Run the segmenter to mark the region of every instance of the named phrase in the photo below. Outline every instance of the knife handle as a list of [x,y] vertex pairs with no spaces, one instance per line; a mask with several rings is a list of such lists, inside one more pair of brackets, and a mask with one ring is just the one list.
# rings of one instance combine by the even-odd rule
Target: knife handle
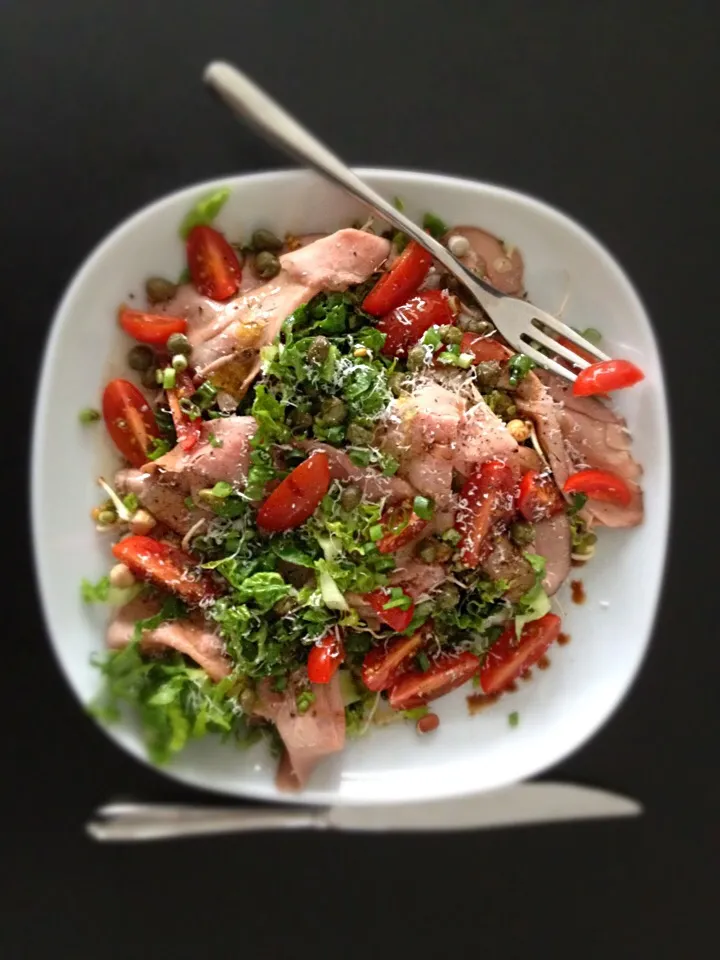
[[290,829],[323,829],[328,826],[326,808],[311,809],[299,807],[232,808],[201,808],[156,804],[111,804],[97,809],[94,819],[85,826],[90,837],[101,842],[129,842],[187,838],[222,834]]

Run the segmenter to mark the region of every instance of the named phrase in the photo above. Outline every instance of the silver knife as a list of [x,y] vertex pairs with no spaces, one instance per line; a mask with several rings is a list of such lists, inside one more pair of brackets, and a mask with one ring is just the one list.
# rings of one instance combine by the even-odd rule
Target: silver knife
[[642,806],[635,800],[602,790],[572,784],[546,782],[520,784],[493,792],[450,800],[413,804],[358,806],[311,807],[270,805],[263,807],[234,808],[136,803],[115,803],[100,807],[85,828],[93,839],[104,842],[157,840],[205,836],[239,832],[296,829],[330,829],[353,832],[392,832],[473,830],[581,820],[637,816],[642,813]]

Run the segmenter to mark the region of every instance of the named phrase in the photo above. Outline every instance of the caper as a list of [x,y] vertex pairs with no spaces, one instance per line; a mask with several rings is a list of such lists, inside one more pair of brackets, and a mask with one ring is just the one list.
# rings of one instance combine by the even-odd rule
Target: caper
[[575,552],[582,555],[590,553],[597,540],[596,534],[589,532],[582,536],[582,537],[578,543],[573,548]]
[[186,335],[179,333],[172,333],[168,339],[166,346],[168,353],[172,356],[179,354],[187,356],[192,352],[192,347],[189,340]]
[[139,344],[132,347],[128,353],[127,358],[127,362],[131,369],[141,372],[145,371],[153,365],[155,356],[153,351],[149,346]]
[[252,246],[256,252],[269,251],[275,252],[280,250],[283,245],[283,241],[279,238],[271,231],[266,229],[260,228],[253,232],[251,240]]
[[112,510],[105,509],[100,512],[97,518],[99,524],[105,526],[109,526],[115,523],[117,519],[116,513]]
[[395,397],[400,397],[405,391],[405,378],[403,374],[399,373],[395,373],[390,376],[388,383],[391,391]]
[[442,325],[438,331],[444,344],[458,344],[462,341],[463,333],[457,326],[451,325]]
[[273,612],[279,616],[283,617],[292,611],[295,606],[295,602],[292,597],[287,596],[274,603]]
[[309,360],[314,363],[321,364],[327,359],[331,347],[329,340],[323,336],[316,336],[308,349],[307,354]]
[[490,333],[494,330],[493,324],[489,321],[466,314],[461,314],[458,320],[458,325],[461,330],[482,335],[486,335]]
[[281,266],[278,257],[270,251],[264,250],[257,254],[255,258],[255,271],[262,279],[269,279],[275,277],[280,272]]
[[448,610],[456,606],[460,600],[460,594],[458,589],[453,583],[445,583],[437,592],[434,596],[435,605],[438,610]]
[[336,426],[342,423],[345,419],[347,415],[347,407],[345,403],[338,398],[332,398],[322,401],[320,415],[323,425],[330,426]]
[[351,484],[343,489],[340,500],[342,508],[347,512],[354,510],[359,504],[362,498],[362,491],[357,485]]
[[422,546],[419,552],[420,558],[426,563],[433,563],[436,558],[436,547],[431,541]]
[[518,521],[512,524],[509,529],[510,537],[517,546],[526,546],[534,540],[535,534],[534,527],[529,523]]
[[407,365],[409,370],[417,371],[425,365],[426,353],[425,348],[419,345],[416,345],[409,351],[408,356]]
[[151,277],[146,282],[146,294],[150,303],[157,303],[164,302],[172,298],[177,293],[177,284],[164,278],[158,277]]
[[306,430],[312,426],[313,422],[313,418],[311,412],[296,409],[290,414],[290,419],[293,427],[297,429]]
[[370,430],[356,423],[351,423],[348,427],[346,433],[347,439],[352,445],[361,446],[369,444],[373,438],[373,432]]
[[498,416],[504,420],[509,421],[516,415],[517,408],[508,393],[500,390],[492,390],[486,399],[492,411]]
[[143,386],[150,389],[158,386],[156,375],[157,371],[153,364],[152,365],[142,372],[141,377],[141,382]]
[[494,360],[484,361],[477,364],[476,369],[476,376],[478,385],[481,391],[489,390],[495,387],[499,381],[502,371],[500,363]]

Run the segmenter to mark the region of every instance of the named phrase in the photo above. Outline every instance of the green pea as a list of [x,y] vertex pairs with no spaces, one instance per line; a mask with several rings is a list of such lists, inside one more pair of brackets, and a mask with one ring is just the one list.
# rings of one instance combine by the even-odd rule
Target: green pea
[[415,371],[420,370],[425,365],[426,355],[425,348],[419,345],[416,345],[409,351],[407,363],[408,369]]
[[369,445],[373,438],[373,431],[355,423],[351,423],[347,429],[347,439],[352,445],[359,446]]
[[323,402],[321,406],[321,418],[324,425],[332,426],[336,426],[342,423],[345,419],[347,415],[347,407],[345,403],[338,398],[332,398]]
[[164,278],[158,277],[152,277],[147,280],[145,285],[147,298],[151,304],[159,303],[167,301],[174,297],[177,291],[177,284]]
[[329,355],[331,343],[325,336],[316,336],[308,349],[307,356],[310,361],[319,365],[325,362]]
[[518,521],[512,524],[509,529],[510,537],[517,546],[526,546],[534,540],[535,536],[534,527],[529,523]]
[[458,587],[451,583],[445,583],[436,593],[433,597],[437,610],[448,610],[458,605],[460,598]]
[[192,347],[188,338],[184,334],[178,333],[174,333],[169,336],[166,346],[168,353],[172,356],[179,354],[187,356],[192,352]]
[[501,364],[497,361],[492,360],[490,361],[482,361],[475,367],[477,382],[481,391],[486,391],[495,387],[499,381],[502,371]]
[[342,508],[347,512],[354,510],[360,503],[362,499],[362,491],[357,485],[351,484],[346,486],[342,492],[340,500]]
[[128,353],[127,358],[127,362],[131,369],[141,372],[146,370],[154,364],[155,356],[154,351],[148,346],[139,344],[132,347]]
[[281,266],[278,257],[270,251],[264,250],[257,254],[255,258],[255,271],[262,279],[269,279],[275,277],[280,272]]
[[252,235],[251,244],[255,251],[260,252],[266,251],[277,252],[283,247],[283,241],[275,235],[272,231],[262,228],[254,231]]

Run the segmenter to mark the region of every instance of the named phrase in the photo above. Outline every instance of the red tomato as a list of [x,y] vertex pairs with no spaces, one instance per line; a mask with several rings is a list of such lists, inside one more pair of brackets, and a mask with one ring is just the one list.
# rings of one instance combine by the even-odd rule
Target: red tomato
[[310,651],[307,664],[308,679],[313,683],[328,684],[345,658],[344,649],[341,643],[333,632],[315,644]]
[[583,493],[591,499],[617,503],[623,506],[628,506],[631,500],[631,491],[622,478],[610,472],[594,469],[586,469],[573,474],[566,482],[562,490],[567,494]]
[[[597,358],[592,354],[560,334],[557,338],[557,342],[561,345],[572,351],[591,364],[596,363]],[[572,365],[563,358],[558,356],[559,362],[570,369],[572,369]]]
[[414,670],[403,674],[392,687],[389,694],[390,706],[396,710],[412,709],[444,695],[467,682],[480,668],[480,659],[469,651],[457,654],[442,654],[435,659],[427,671]]
[[147,536],[136,535],[127,537],[113,546],[112,550],[116,559],[126,565],[135,575],[179,596],[188,603],[200,604],[219,595],[219,589],[210,577],[198,570],[198,563],[192,557],[175,547]]
[[182,318],[144,312],[132,309],[122,304],[120,308],[118,317],[119,323],[123,330],[139,342],[156,346],[165,346],[170,335],[174,333],[185,333],[187,328],[187,321]]
[[414,513],[411,504],[407,503],[390,508],[383,513],[380,524],[387,531],[377,543],[378,552],[385,554],[394,552],[413,540],[422,532],[427,525],[428,521],[421,518]]
[[381,318],[376,328],[387,336],[381,351],[385,356],[400,357],[405,355],[409,347],[419,341],[429,328],[436,325],[451,325],[454,321],[454,315],[447,297],[440,290],[428,290],[409,300]]
[[408,637],[401,637],[385,645],[378,646],[370,650],[364,658],[361,673],[362,681],[369,690],[376,692],[390,688],[404,671],[409,661],[418,651],[424,643],[424,635],[419,631]]
[[491,694],[503,690],[522,673],[536,663],[558,636],[560,631],[561,621],[557,615],[550,613],[537,620],[525,624],[518,643],[514,624],[508,627],[492,646],[486,656],[480,672],[480,684],[484,694]]
[[120,453],[135,467],[142,467],[147,461],[147,451],[151,439],[159,437],[160,433],[155,417],[146,399],[137,387],[128,381],[121,379],[114,379],[107,384],[102,398],[102,411],[107,430]]
[[486,361],[504,361],[512,357],[512,351],[497,340],[468,332],[463,335],[460,347],[462,353],[473,354],[473,365]]
[[329,488],[330,480],[329,458],[325,452],[319,451],[314,453],[290,473],[269,496],[260,507],[257,516],[257,524],[264,530],[271,533],[283,531],[299,526],[311,516]]
[[210,226],[196,226],[190,232],[187,239],[187,261],[193,283],[199,293],[216,300],[227,300],[238,291],[242,274],[242,269],[235,252],[223,235]]
[[535,523],[561,512],[564,508],[564,501],[552,477],[547,473],[540,473],[534,470],[528,470],[521,479],[518,498],[518,508],[521,514],[531,523]]
[[402,304],[415,293],[425,278],[432,264],[432,256],[415,242],[411,241],[385,274],[378,281],[366,297],[362,305],[364,310],[376,317],[383,316]]
[[644,379],[644,373],[635,365],[629,361],[621,359],[614,359],[607,361],[597,362],[579,372],[571,390],[575,396],[587,396],[606,393],[612,391],[627,388],[634,385]]
[[190,451],[198,442],[202,434],[202,419],[198,417],[193,419],[183,410],[180,404],[180,399],[189,399],[194,392],[194,387],[192,379],[188,373],[176,373],[176,389],[167,390],[166,393],[178,441],[183,450]]
[[455,528],[463,537],[458,545],[462,562],[469,567],[476,567],[481,560],[483,542],[493,523],[500,520],[508,519],[514,511],[514,487],[515,483],[512,470],[504,461],[493,459],[480,464],[469,477],[462,489],[460,496],[461,507],[456,518]]
[[397,607],[386,610],[383,606],[390,600],[391,595],[389,590],[382,588],[364,596],[365,600],[372,606],[379,619],[393,630],[401,633],[408,628],[412,620],[415,608],[412,602],[407,610]]

